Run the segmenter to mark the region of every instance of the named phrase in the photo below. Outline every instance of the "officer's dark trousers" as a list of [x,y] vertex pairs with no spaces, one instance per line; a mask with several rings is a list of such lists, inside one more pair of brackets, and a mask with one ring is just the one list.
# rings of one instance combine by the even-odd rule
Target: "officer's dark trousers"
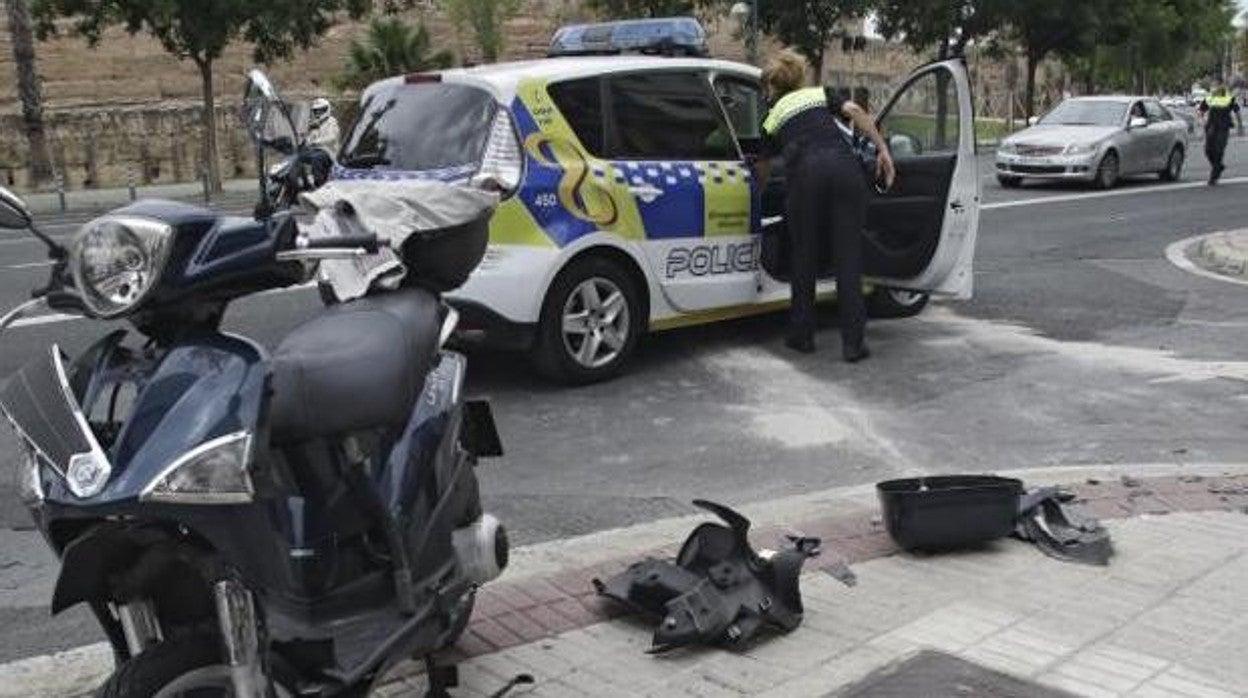
[[1207,158],[1212,168],[1219,170],[1223,168],[1223,163],[1224,153],[1227,146],[1229,131],[1225,129],[1220,129],[1217,128],[1206,131],[1205,152]]
[[862,289],[862,238],[865,224],[867,193],[865,177],[857,160],[847,149],[829,148],[804,150],[797,162],[788,166],[786,223],[791,240],[791,281],[790,338],[811,337],[816,329],[816,286],[821,250],[831,242],[836,276],[840,325],[843,347],[856,350],[863,342],[866,313]]

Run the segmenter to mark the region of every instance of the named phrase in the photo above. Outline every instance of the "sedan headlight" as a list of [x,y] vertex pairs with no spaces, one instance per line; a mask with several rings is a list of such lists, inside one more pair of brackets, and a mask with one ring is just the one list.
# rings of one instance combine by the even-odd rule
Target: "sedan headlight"
[[1077,155],[1094,153],[1097,148],[1097,144],[1072,144],[1066,147],[1065,153],[1069,155]]
[[165,264],[173,231],[170,226],[155,220],[136,217],[105,216],[89,223],[77,233],[71,244],[71,268],[75,283],[87,307],[96,315],[103,318],[116,317],[134,308],[152,289]]
[[1017,152],[1018,148],[1016,143],[1008,142],[1004,142],[999,145],[998,152],[1012,154]]
[[247,432],[236,432],[207,442],[181,456],[156,477],[140,494],[140,500],[190,504],[234,504],[250,502],[255,497],[249,470],[252,435]]

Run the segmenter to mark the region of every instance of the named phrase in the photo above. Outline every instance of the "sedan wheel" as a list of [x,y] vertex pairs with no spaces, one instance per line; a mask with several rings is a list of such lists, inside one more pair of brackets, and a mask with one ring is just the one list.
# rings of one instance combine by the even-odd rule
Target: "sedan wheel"
[[1166,167],[1160,174],[1160,178],[1164,181],[1170,182],[1177,181],[1181,176],[1184,163],[1184,154],[1182,148],[1176,146],[1171,152]]
[[1112,189],[1117,183],[1119,176],[1119,160],[1116,153],[1110,152],[1104,156],[1098,168],[1095,183],[1098,188],[1103,189]]

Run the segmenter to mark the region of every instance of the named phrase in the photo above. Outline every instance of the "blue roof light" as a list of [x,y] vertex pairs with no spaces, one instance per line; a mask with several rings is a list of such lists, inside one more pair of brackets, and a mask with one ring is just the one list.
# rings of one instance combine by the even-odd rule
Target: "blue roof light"
[[665,55],[708,56],[705,31],[698,21],[691,17],[674,17],[672,18],[630,20],[565,26],[557,30],[552,39],[548,56],[605,55],[630,52]]

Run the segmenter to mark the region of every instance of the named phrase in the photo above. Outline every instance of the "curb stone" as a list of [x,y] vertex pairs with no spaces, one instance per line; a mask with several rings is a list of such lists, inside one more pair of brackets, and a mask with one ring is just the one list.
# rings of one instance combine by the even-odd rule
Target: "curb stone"
[[1208,271],[1225,276],[1240,279],[1248,279],[1248,229],[1214,233],[1200,238],[1189,248],[1188,255],[1194,263]]

